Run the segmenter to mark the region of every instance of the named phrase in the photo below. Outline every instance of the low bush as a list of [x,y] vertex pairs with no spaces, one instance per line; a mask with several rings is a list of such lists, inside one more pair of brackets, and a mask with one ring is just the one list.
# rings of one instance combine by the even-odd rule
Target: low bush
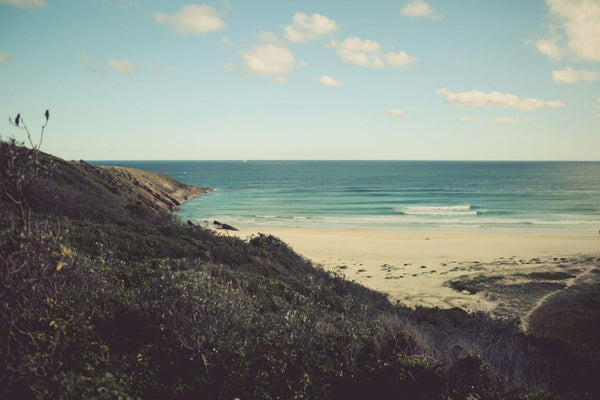
[[457,279],[450,280],[446,284],[453,289],[459,291],[467,291],[471,294],[475,294],[488,288],[493,284],[503,279],[502,277],[498,276],[480,275],[472,277],[468,276],[464,276]]
[[[246,241],[217,234],[197,226],[186,226],[167,215],[135,219],[131,210],[110,210],[101,221],[56,211],[57,204],[32,212],[28,227],[22,227],[20,211],[10,203],[0,202],[0,398],[72,399],[87,398],[258,399],[361,399],[366,397],[405,399],[503,399],[592,398],[598,394],[592,371],[597,371],[597,361],[579,358],[558,342],[524,335],[514,321],[495,320],[483,313],[470,314],[460,309],[444,310],[424,308],[411,309],[391,302],[385,295],[348,281],[340,275],[315,267],[274,236],[258,235]],[[465,291],[484,287],[488,281],[477,277],[466,282]],[[70,183],[64,183],[62,198],[68,198]]]

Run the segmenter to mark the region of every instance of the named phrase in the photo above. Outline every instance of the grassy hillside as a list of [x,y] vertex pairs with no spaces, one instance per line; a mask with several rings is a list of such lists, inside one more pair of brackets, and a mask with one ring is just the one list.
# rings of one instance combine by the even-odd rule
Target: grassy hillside
[[[183,187],[162,176],[131,170],[97,167],[81,162],[68,162],[46,155],[27,177],[29,150],[3,143],[1,150],[4,182],[0,202],[0,397],[15,398],[302,399],[512,399],[597,398],[599,394],[594,378],[599,362],[577,355],[557,340],[522,335],[514,321],[495,320],[482,313],[468,314],[461,310],[411,309],[390,302],[386,297],[312,265],[275,237],[259,235],[245,241],[179,222],[168,213],[170,206],[156,206],[157,194],[162,204],[177,205],[172,200]],[[21,191],[17,169],[31,185]],[[21,169],[4,162],[10,158],[22,163]],[[21,193],[27,213],[15,202]],[[187,197],[200,190],[188,188]]]

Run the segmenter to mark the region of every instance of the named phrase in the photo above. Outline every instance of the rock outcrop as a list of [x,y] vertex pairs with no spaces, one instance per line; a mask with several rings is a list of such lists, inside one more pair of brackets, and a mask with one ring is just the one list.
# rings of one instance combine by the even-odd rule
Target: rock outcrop
[[52,165],[53,173],[49,179],[39,182],[31,191],[27,200],[33,211],[41,213],[51,213],[71,218],[96,222],[109,222],[106,216],[110,215],[113,222],[123,223],[152,215],[163,216],[178,209],[184,202],[212,189],[185,184],[163,174],[122,167],[94,165],[83,161],[66,161],[57,157],[41,153],[42,162]]
[[[174,211],[186,201],[199,195],[211,191],[212,189],[184,184],[168,176],[163,174],[128,168],[112,166],[93,166],[86,164],[90,167],[100,169],[104,174],[109,175],[110,182],[120,189],[130,193],[144,202],[150,204],[153,208]],[[132,187],[138,189],[132,191]]]

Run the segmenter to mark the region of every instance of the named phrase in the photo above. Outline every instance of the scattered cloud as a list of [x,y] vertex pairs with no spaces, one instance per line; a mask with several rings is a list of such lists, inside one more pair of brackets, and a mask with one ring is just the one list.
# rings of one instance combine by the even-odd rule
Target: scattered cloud
[[273,32],[269,31],[263,31],[256,36],[256,41],[262,43],[266,43],[283,44],[283,40],[282,40],[276,35]]
[[[267,43],[254,46],[252,50],[244,52],[242,55],[246,65],[246,71],[250,74],[262,76],[271,76],[284,79],[298,64],[294,55],[286,46],[274,43]],[[278,81],[283,84],[282,79]]]
[[25,9],[41,9],[46,7],[47,5],[45,0],[0,0],[0,4],[6,4]]
[[455,93],[444,88],[435,91],[436,93],[444,95],[446,103],[454,107],[493,107],[493,106],[510,109],[525,110],[535,110],[545,108],[558,108],[567,105],[560,101],[545,101],[533,98],[522,99],[513,94],[502,93],[494,91],[490,93],[485,93],[477,90],[473,90],[469,92]]
[[91,2],[98,5],[106,8],[109,7],[125,8],[130,7],[138,7],[140,4],[135,0],[88,0]]
[[158,12],[154,13],[156,23],[170,26],[179,34],[183,34],[200,35],[225,29],[226,25],[214,8],[208,5],[187,5],[182,7],[179,13],[172,15],[165,14]]
[[464,122],[471,122],[476,121],[476,118],[468,116],[462,116],[458,118],[459,121]]
[[566,52],[577,61],[600,61],[600,2],[596,0],[546,0],[547,4],[550,10],[551,21],[557,21],[550,26],[551,37],[535,42],[539,51],[554,60],[561,59]]
[[[246,51],[241,54],[245,64],[245,72],[248,74],[268,77],[272,77],[271,81],[278,83],[286,83],[288,74],[298,67],[303,67],[309,65],[302,61],[298,61],[285,42],[272,32],[267,31],[261,33],[256,37],[255,44],[251,50]],[[223,68],[232,72],[237,68],[232,64],[228,64]]]
[[127,75],[131,75],[136,71],[137,67],[134,63],[128,60],[122,60],[110,59],[108,62],[108,66],[112,69],[121,74]]
[[0,52],[0,64],[1,64],[5,63],[9,61],[11,57],[9,53],[5,52],[1,51],[3,52]]
[[431,8],[430,5],[423,0],[410,0],[405,7],[400,10],[400,15],[406,16],[412,18],[419,18],[440,19],[439,13]]
[[335,87],[344,85],[344,82],[336,80],[333,78],[327,75],[321,75],[318,79],[320,83],[327,87]]
[[106,73],[106,69],[105,68],[94,65],[93,60],[88,55],[84,54],[80,54],[75,58],[84,65],[86,70],[95,74],[102,74]]
[[391,109],[386,113],[390,116],[404,116],[406,113],[406,111],[399,109]]
[[390,52],[385,55],[385,58],[389,66],[397,68],[405,68],[409,66],[418,59],[415,57],[409,56],[405,51],[399,51],[395,53],[394,52]]
[[305,43],[310,40],[314,40],[324,35],[329,34],[336,30],[337,28],[336,22],[323,15],[317,14],[308,15],[303,13],[295,13],[293,17],[293,24],[285,27],[284,32],[285,38],[291,42],[296,43]]
[[157,70],[163,70],[163,66],[157,63],[151,63],[151,65],[150,65],[152,69]]
[[532,122],[531,120],[518,118],[513,118],[499,117],[491,120],[490,119],[490,123],[522,123],[531,124]]
[[223,70],[227,72],[234,72],[236,71],[236,67],[235,64],[231,63],[230,63],[223,65]]
[[339,57],[345,62],[349,62],[361,66],[371,68],[383,68],[387,67],[402,68],[407,68],[419,59],[408,55],[405,51],[392,52],[384,52],[381,47],[377,42],[366,39],[361,39],[357,37],[346,38],[343,42],[333,41],[331,44],[336,50]]
[[272,82],[277,83],[284,84],[288,82],[288,79],[286,77],[282,76],[279,76],[272,79]]
[[100,66],[94,65],[92,58],[85,54],[79,54],[76,58],[78,61],[84,65],[86,70],[95,74],[105,74],[107,69],[102,66]]
[[538,51],[539,52],[546,55],[551,60],[556,61],[560,60],[565,56],[564,51],[557,43],[557,39],[541,39],[541,40],[533,42],[535,44]]
[[226,46],[232,46],[233,44],[229,37],[226,36],[221,39],[221,43]]
[[564,68],[566,69],[552,71],[553,80],[557,83],[574,83],[583,81],[586,82],[594,82],[600,80],[600,71],[576,70],[570,67]]

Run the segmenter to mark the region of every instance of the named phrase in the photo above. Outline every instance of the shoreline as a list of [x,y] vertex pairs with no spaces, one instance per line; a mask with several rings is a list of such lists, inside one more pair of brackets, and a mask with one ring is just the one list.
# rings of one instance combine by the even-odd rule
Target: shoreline
[[[229,233],[244,239],[260,232],[278,237],[298,253],[326,270],[341,273],[348,279],[389,295],[393,299],[411,307],[420,306],[447,308],[459,307],[469,311],[486,311],[501,316],[513,316],[523,317],[530,314],[541,298],[547,296],[549,292],[533,293],[524,277],[530,274],[568,271],[575,277],[588,272],[591,268],[595,268],[600,257],[600,238],[596,236],[576,236],[452,233],[396,233],[353,231],[262,230],[245,230]],[[473,279],[481,276],[497,278],[507,288],[524,287],[523,299],[513,299],[503,296],[502,287],[494,289],[493,285],[476,293],[451,289],[448,281]]]

